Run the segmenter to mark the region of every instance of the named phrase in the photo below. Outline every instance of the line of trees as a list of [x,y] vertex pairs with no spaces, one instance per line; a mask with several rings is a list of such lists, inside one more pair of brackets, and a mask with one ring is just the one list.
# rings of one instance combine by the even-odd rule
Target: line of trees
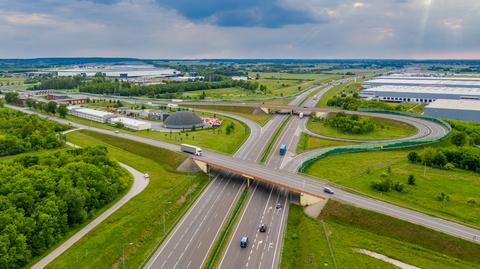
[[75,76],[71,77],[58,77],[50,78],[43,80],[41,80],[40,84],[30,87],[29,90],[43,90],[56,89],[54,90],[63,89],[73,89],[77,87],[82,83],[83,79],[83,77],[79,76]]
[[425,149],[420,153],[413,151],[409,152],[407,157],[410,162],[422,164],[429,166],[451,170],[456,167],[462,169],[474,171],[480,174],[480,148],[476,147],[461,147],[452,146],[448,147],[444,147],[434,148],[430,147]]
[[359,115],[348,115],[342,112],[340,112],[335,114],[335,116],[326,118],[324,121],[324,125],[337,129],[342,132],[346,133],[357,134],[364,134],[372,132],[375,130],[375,123],[371,119],[358,116]]
[[0,162],[0,268],[22,268],[33,258],[41,255],[58,242],[71,230],[95,215],[98,210],[113,200],[129,186],[129,180],[125,171],[120,168],[118,164],[107,157],[107,148],[100,146],[90,148],[66,150],[60,150],[53,153],[20,156],[10,161]]
[[124,96],[149,96],[154,97],[158,95],[173,93],[178,93],[190,91],[204,90],[224,88],[237,87],[253,92],[260,88],[258,82],[246,81],[238,80],[240,81],[229,80],[214,82],[170,82],[165,84],[142,86],[125,82],[120,82],[113,80],[103,80],[101,81],[97,80],[92,82],[82,83],[79,87],[79,91],[97,94],[114,94]]

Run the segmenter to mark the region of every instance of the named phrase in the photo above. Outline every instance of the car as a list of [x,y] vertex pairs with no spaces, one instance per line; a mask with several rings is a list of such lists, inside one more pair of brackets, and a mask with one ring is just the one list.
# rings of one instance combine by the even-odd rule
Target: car
[[248,238],[247,236],[243,236],[240,241],[240,244],[241,248],[246,248],[248,245]]
[[266,227],[267,229],[266,224],[261,224],[259,228],[259,231],[262,232],[266,232]]
[[114,131],[115,134],[119,134],[119,131],[117,130]]
[[331,188],[327,187],[325,187],[324,190],[324,192],[330,194],[334,194],[334,192]]
[[282,204],[281,203],[277,203],[276,205],[276,209],[281,209],[282,208]]

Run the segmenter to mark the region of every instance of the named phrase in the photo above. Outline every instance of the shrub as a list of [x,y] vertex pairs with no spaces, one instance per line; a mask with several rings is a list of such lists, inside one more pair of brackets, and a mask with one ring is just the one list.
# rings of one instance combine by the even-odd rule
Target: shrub
[[437,196],[437,200],[442,202],[446,201],[444,202],[448,202],[450,199],[449,195],[447,195],[443,192],[442,192],[438,195]]
[[414,175],[412,174],[408,176],[408,184],[411,185],[415,185],[416,183],[416,179]]
[[393,189],[398,192],[403,192],[404,190],[405,185],[402,183],[397,181],[397,183],[396,181],[393,185]]
[[408,154],[408,160],[413,163],[421,162],[421,159],[419,155],[416,151],[413,151]]
[[387,179],[378,180],[371,183],[371,187],[376,190],[378,191],[385,192],[389,192],[392,188],[392,184],[393,186],[391,179],[385,178]]
[[470,197],[470,198],[467,199],[467,203],[471,205],[475,205],[477,203],[475,199]]
[[444,167],[444,169],[449,170],[453,170],[455,167],[455,165],[449,162],[450,163],[447,163]]

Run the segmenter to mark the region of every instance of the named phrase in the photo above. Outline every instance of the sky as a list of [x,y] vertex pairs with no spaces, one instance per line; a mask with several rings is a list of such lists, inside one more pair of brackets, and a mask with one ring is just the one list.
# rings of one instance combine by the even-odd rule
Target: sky
[[257,58],[339,59],[480,59],[480,0],[374,0],[370,1],[302,0],[99,0],[0,0],[0,58],[73,57],[129,57],[155,59]]

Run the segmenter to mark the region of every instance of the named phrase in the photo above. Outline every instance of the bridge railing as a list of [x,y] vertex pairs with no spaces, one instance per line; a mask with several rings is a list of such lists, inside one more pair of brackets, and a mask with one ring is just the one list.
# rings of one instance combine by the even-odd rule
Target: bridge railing
[[328,156],[343,153],[348,153],[370,151],[390,149],[397,149],[425,145],[437,142],[447,139],[450,135],[452,128],[447,122],[436,118],[410,113],[395,111],[391,111],[375,109],[359,109],[359,111],[365,112],[380,113],[391,114],[414,117],[434,122],[443,126],[447,129],[446,133],[442,135],[428,138],[423,138],[407,141],[400,141],[376,143],[371,143],[347,146],[343,146],[334,148],[319,152],[318,154],[307,159],[302,163],[299,169],[300,172],[304,172],[305,168],[315,161]]

